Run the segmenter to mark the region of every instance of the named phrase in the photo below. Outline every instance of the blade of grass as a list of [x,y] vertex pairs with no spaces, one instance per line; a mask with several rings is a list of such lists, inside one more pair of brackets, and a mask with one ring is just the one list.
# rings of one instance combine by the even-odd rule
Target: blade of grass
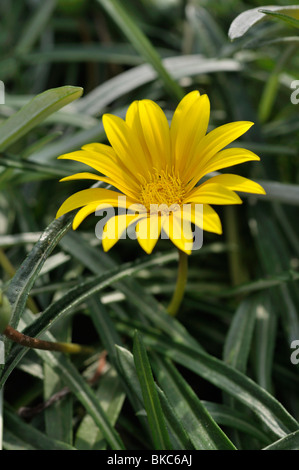
[[79,98],[83,93],[83,89],[79,87],[68,86],[64,86],[59,88],[50,89],[36,96],[27,104],[0,125],[0,151],[4,150],[27,133],[51,114],[74,100]]
[[[111,424],[108,418],[102,408],[94,392],[81,375],[73,364],[66,356],[58,354],[54,354],[48,351],[35,350],[36,354],[42,358],[63,380],[65,384],[75,395],[93,419],[103,434],[109,445],[114,450],[124,450],[124,445],[120,437]],[[28,324],[32,319],[32,314],[30,314],[26,311],[23,317],[24,322]],[[45,338],[50,341],[55,341],[53,335],[48,332],[45,334]]]
[[135,332],[134,337],[133,352],[134,360],[138,377],[140,384],[145,407],[154,445],[156,450],[171,450],[171,445],[162,410],[151,369],[147,354],[140,335],[138,332]]
[[164,67],[160,58],[156,50],[134,20],[129,15],[121,3],[117,0],[97,0],[99,4],[103,7],[112,19],[118,26],[134,47],[148,63],[150,63],[157,72],[159,77],[167,90],[175,99],[181,99],[183,96],[183,91],[179,85],[175,82]]
[[233,318],[225,340],[223,355],[223,360],[231,366],[244,373],[246,372],[247,362],[255,324],[257,311],[262,298],[258,295],[252,295],[241,302]]
[[263,450],[299,450],[299,431],[295,431],[297,432],[292,433],[277,441],[264,448]]
[[[163,258],[155,256],[134,262],[125,264],[122,268],[118,267],[104,273],[77,285],[66,294],[56,301],[49,305],[49,307],[32,323],[28,329],[26,328],[23,333],[32,336],[39,336],[63,316],[72,311],[85,300],[89,299],[93,295],[111,284],[131,275],[141,269],[148,266],[155,265],[158,259],[160,262]],[[25,307],[24,300],[28,294],[28,283],[32,284],[37,273],[37,267],[42,268],[39,264],[41,260],[36,254],[37,252],[41,257],[41,252],[39,242],[25,261],[24,268],[20,268],[15,277],[16,277],[21,269],[21,280],[25,279],[25,283],[22,289],[22,293],[12,306],[15,314],[19,319]],[[18,345],[14,345],[13,349],[6,361],[0,383],[3,384],[9,375],[25,353],[25,349]],[[32,263],[34,268],[33,274],[29,272],[32,268]],[[163,260],[168,261],[167,255]],[[8,293],[13,293],[12,288]],[[28,277],[28,271],[32,278]],[[14,284],[17,285],[15,279]],[[52,232],[54,231],[52,226]]]
[[15,48],[15,54],[20,55],[29,52],[44,30],[51,17],[54,10],[56,6],[57,0],[47,0],[46,2],[42,2],[35,10],[33,14],[29,18],[19,41]]
[[260,11],[265,14],[271,17],[271,16],[275,19],[280,20],[296,28],[299,28],[299,19],[298,21],[299,15],[299,9],[298,5],[296,9],[295,5],[293,10],[288,10],[288,14],[280,13],[278,12],[270,11],[267,9],[261,9]]
[[267,444],[271,441],[268,435],[260,428],[260,424],[247,414],[244,414],[244,411],[241,412],[231,408],[231,407],[221,404],[204,401],[201,402],[211,415],[216,422],[220,425],[226,426],[231,428],[242,432],[247,434],[257,439],[262,443]]
[[265,12],[262,11],[264,7],[267,11],[268,15],[273,12],[283,12],[287,14],[292,14],[292,11],[298,10],[298,6],[274,6],[266,5],[265,7],[261,6],[246,11],[237,16],[233,21],[230,26],[228,34],[231,40],[242,37],[250,28],[259,22],[267,17]]
[[[291,432],[295,431],[299,428],[299,424],[275,398],[246,376],[238,371],[227,365],[222,361],[204,352],[194,350],[192,347],[174,342],[165,337],[162,339],[159,335],[147,334],[145,327],[143,333],[145,342],[156,351],[170,358],[174,361],[191,370],[249,407],[266,426],[273,436],[282,437]],[[130,335],[130,329],[126,332]]]
[[[140,383],[138,378],[133,356],[131,352],[124,348],[116,345],[117,368],[132,397],[135,397],[135,404],[134,408],[139,419],[144,419],[147,426],[146,430],[148,433],[147,441],[151,441],[151,437],[148,429],[148,422],[144,408],[143,398]],[[166,398],[162,390],[156,385],[157,392],[159,396],[164,415],[170,435],[169,435],[173,449],[188,449],[193,447],[185,431],[181,425],[174,410]]]
[[277,313],[271,302],[270,293],[266,291],[263,295],[263,301],[257,311],[255,334],[255,355],[256,359],[255,363],[256,377],[257,383],[262,387],[271,393],[273,392],[272,379],[272,371],[274,360],[273,356],[274,354],[277,332]]
[[170,361],[160,358],[156,354],[153,357],[154,370],[160,385],[173,408],[176,412],[180,421],[184,427],[191,441],[197,450],[235,450],[234,446],[215,422],[191,388]]
[[33,426],[22,421],[11,409],[5,408],[4,413],[4,417],[6,426],[10,432],[12,434],[16,435],[19,439],[23,440],[28,444],[30,449],[32,447],[38,450],[75,450],[75,448],[65,443],[59,441],[55,439],[47,437],[47,436]]
[[[70,445],[73,445],[73,425],[72,421],[73,417],[73,398],[69,393],[63,400],[59,400],[51,406],[45,408],[44,412],[46,433],[50,437],[57,439]],[[44,372],[43,389],[44,401],[47,402],[56,393],[63,389],[64,385],[63,379],[47,364],[44,364]],[[58,326],[55,330],[55,335],[58,341],[66,342],[71,341],[71,337],[70,318],[65,318]]]
[[[101,377],[99,386],[96,392],[95,392],[98,399],[112,426],[116,424],[117,419],[124,403],[125,397],[121,383],[114,369],[111,369]],[[80,450],[105,450],[107,447],[107,443],[102,433],[94,422],[91,416],[87,415],[83,419],[76,433],[76,437],[75,446]]]

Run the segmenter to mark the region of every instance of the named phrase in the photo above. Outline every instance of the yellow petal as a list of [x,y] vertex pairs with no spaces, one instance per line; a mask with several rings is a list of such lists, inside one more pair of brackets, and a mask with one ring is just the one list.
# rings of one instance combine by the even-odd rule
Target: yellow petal
[[184,205],[183,216],[185,220],[189,220],[190,221],[201,229],[207,231],[219,234],[222,234],[222,225],[219,216],[213,208],[207,204],[196,204],[192,203],[185,206],[190,206],[190,211],[186,210]]
[[111,184],[113,184],[112,180],[111,180],[108,178],[99,176],[92,173],[86,172],[81,172],[83,173],[79,173],[65,177],[61,179],[60,178],[60,182],[70,181],[72,180],[89,179],[101,181]]
[[237,121],[239,122],[228,123],[217,128],[208,133],[199,143],[190,159],[188,161],[188,171],[185,176],[187,180],[193,177],[197,168],[206,164],[206,162],[222,149],[245,133],[253,124],[252,122],[242,121]]
[[106,252],[111,249],[120,238],[127,228],[133,223],[140,219],[141,216],[137,214],[124,214],[112,217],[111,217],[104,227],[102,235],[102,243],[104,251]]
[[188,185],[186,189],[187,191],[193,187],[201,178],[207,174],[217,170],[225,168],[249,161],[259,161],[261,158],[254,153],[246,149],[238,148],[229,148],[219,152],[208,160],[205,165],[199,163],[194,173],[194,175],[191,181]]
[[161,232],[161,217],[157,215],[151,215],[151,216],[143,219],[137,224],[136,229],[137,239],[140,245],[147,254],[150,254],[153,250],[156,244]]
[[76,193],[69,197],[61,206],[56,215],[56,219],[57,218],[66,213],[83,206],[93,203],[97,203],[122,204],[125,199],[126,203],[126,207],[133,205],[135,201],[125,197],[124,195],[115,191],[110,190],[102,188],[91,188],[89,189],[83,190]]
[[89,155],[93,155],[96,159],[102,161],[107,164],[108,168],[112,165],[115,175],[122,176],[123,180],[127,181],[135,187],[136,183],[139,188],[139,181],[135,174],[132,173],[129,166],[124,163],[116,154],[112,147],[104,144],[98,143],[91,143],[83,146],[82,149],[89,153]]
[[135,134],[125,121],[118,117],[110,114],[105,114],[103,117],[103,124],[108,139],[114,150],[122,162],[131,169],[133,174],[147,176],[146,158],[142,150],[142,148]]
[[166,166],[170,167],[171,163],[170,152],[170,138],[169,125],[166,116],[160,107],[154,102],[150,100],[141,100],[139,103],[139,111],[140,121],[142,128],[142,133],[147,147],[151,156],[152,164],[152,168],[156,168],[158,170],[167,168]]
[[83,151],[72,152],[68,154],[62,155],[57,158],[62,159],[68,159],[80,162],[88,165],[101,173],[105,175],[111,180],[108,182],[129,196],[134,198],[138,197],[139,185],[130,177],[130,173],[123,171],[122,173],[120,166],[108,157],[104,155],[89,152],[81,150]]
[[[211,206],[204,204],[203,207],[203,230],[219,234],[222,234],[222,226],[221,221],[217,213]],[[196,223],[196,221],[193,222]]]
[[242,201],[238,195],[231,190],[219,184],[210,183],[210,179],[209,181],[200,186],[193,189],[187,196],[183,202],[184,204],[191,202],[202,204],[215,204],[219,205],[232,204],[241,204]]
[[180,215],[179,214],[171,213],[170,216],[164,216],[162,219],[162,227],[167,236],[174,244],[178,248],[183,251],[187,254],[191,254],[193,243],[193,236],[192,231],[190,225],[189,231],[186,227]]
[[214,184],[219,184],[231,190],[250,193],[259,194],[266,194],[264,189],[257,183],[251,180],[238,175],[228,174],[222,174],[211,178],[208,182],[202,184],[201,187],[206,187],[207,183]]
[[178,105],[174,113],[172,118],[170,130],[172,144],[174,147],[180,127],[184,121],[182,118],[182,116],[186,117],[189,110],[194,103],[198,102],[200,95],[199,91],[195,90],[185,95]]
[[130,128],[135,132],[138,139],[142,148],[142,149],[149,172],[153,167],[153,163],[149,148],[148,148],[143,132],[142,124],[140,119],[139,106],[140,101],[136,100],[129,107],[126,114],[126,122]]
[[[78,211],[73,220],[72,226],[73,230],[76,230],[86,217],[93,213],[95,213],[99,207],[100,203],[98,200],[97,202],[91,203],[85,206]],[[107,207],[108,203],[107,205],[106,203],[106,209]]]
[[[103,211],[107,213],[105,217],[111,217],[115,216],[115,208],[120,209],[124,209],[128,210],[128,216],[137,216],[144,217],[146,213],[146,209],[139,204],[130,205],[125,197],[121,197],[117,199],[108,199],[94,202],[87,205],[78,211],[74,218],[72,226],[75,231],[78,227],[87,216],[93,213],[96,215],[102,215]],[[130,213],[133,212],[134,214]]]
[[194,152],[202,138],[205,136],[207,130],[210,114],[210,103],[207,95],[200,96],[199,94],[193,92],[186,96],[191,95],[190,99],[182,100],[174,114],[171,126],[172,149],[174,154],[176,170],[182,174],[186,165],[188,169],[188,161],[192,160]]

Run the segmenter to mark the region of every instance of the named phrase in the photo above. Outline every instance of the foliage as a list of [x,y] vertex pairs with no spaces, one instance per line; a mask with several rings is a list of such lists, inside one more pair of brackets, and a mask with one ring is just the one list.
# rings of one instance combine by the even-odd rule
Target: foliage
[[[298,278],[299,241],[297,231],[299,195],[298,138],[298,94],[294,85],[298,70],[298,32],[299,6],[287,6],[282,0],[274,9],[257,1],[213,1],[99,0],[1,1],[0,76],[5,85],[5,104],[0,104],[0,202],[0,232],[1,296],[10,301],[10,325],[33,337],[92,345],[96,352],[92,355],[66,356],[56,352],[28,350],[5,340],[6,359],[1,368],[0,384],[4,396],[2,445],[4,449],[284,449],[299,449],[298,365],[291,363],[292,342],[299,339],[299,313]],[[100,117],[105,111],[122,117],[133,99],[156,99],[170,118],[181,95],[194,89],[209,95],[212,105],[211,128],[235,120],[252,120],[255,124],[241,144],[259,154],[262,163],[249,162],[242,166],[243,175],[263,183],[267,196],[247,196],[243,206],[222,208],[224,236],[205,234],[203,248],[192,254],[185,297],[177,319],[169,316],[166,309],[175,286],[177,255],[170,243],[160,239],[153,255],[147,257],[133,240],[123,240],[106,255],[94,233],[97,218],[91,215],[77,232],[70,230],[73,214],[54,220],[56,211],[68,194],[87,187],[85,182],[57,182],[79,166],[56,158],[89,142],[106,142]]]

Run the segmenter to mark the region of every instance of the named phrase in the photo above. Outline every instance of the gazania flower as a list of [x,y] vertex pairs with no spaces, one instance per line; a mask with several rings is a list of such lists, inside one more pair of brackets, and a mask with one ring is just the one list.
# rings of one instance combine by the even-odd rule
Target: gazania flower
[[[83,146],[81,150],[60,156],[59,158],[74,160],[88,165],[99,173],[79,173],[62,179],[62,181],[81,179],[88,179],[106,182],[117,189],[92,188],[77,192],[64,202],[57,213],[58,217],[72,210],[81,208],[74,217],[73,228],[76,229],[85,218],[99,207],[122,207],[131,210],[111,217],[105,226],[102,240],[104,251],[109,250],[117,241],[129,225],[136,224],[137,239],[141,246],[147,253],[151,253],[158,239],[163,231],[180,250],[189,254],[192,239],[191,222],[201,229],[219,234],[222,233],[221,220],[212,205],[240,204],[242,201],[235,191],[260,194],[265,194],[264,189],[258,184],[246,178],[231,174],[219,174],[201,183],[202,178],[211,172],[252,160],[261,160],[253,152],[240,148],[224,148],[242,135],[252,126],[252,122],[242,121],[225,124],[207,133],[210,111],[209,98],[196,90],[185,96],[176,108],[170,126],[162,110],[155,102],[148,100],[134,101],[128,109],[125,120],[113,115],[107,114],[103,115],[103,124],[110,146],[99,143],[94,143]],[[197,215],[196,205],[202,205],[202,217]],[[190,211],[180,211],[184,207],[188,207]],[[131,212],[139,206],[137,213]]]

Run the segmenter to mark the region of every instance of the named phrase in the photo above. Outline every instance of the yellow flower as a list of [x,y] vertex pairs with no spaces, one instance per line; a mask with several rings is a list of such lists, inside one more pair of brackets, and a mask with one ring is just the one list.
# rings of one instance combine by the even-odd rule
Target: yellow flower
[[[107,114],[103,115],[103,124],[110,146],[99,143],[94,143],[83,146],[82,150],[63,155],[58,158],[74,160],[88,165],[101,174],[80,173],[61,179],[65,181],[80,179],[91,179],[105,182],[117,189],[92,188],[77,192],[64,202],[57,213],[58,217],[70,211],[81,207],[74,218],[73,225],[74,230],[90,214],[96,211],[97,207],[121,207],[125,213],[117,214],[110,218],[104,228],[102,241],[104,250],[109,250],[117,241],[129,225],[136,224],[137,239],[141,246],[147,253],[151,253],[162,231],[181,250],[190,254],[190,242],[193,238],[190,221],[204,230],[221,234],[222,229],[219,217],[211,205],[238,204],[243,203],[235,191],[262,194],[266,193],[259,184],[241,176],[226,174],[217,175],[198,185],[197,184],[204,176],[214,171],[252,160],[261,160],[253,152],[240,148],[224,148],[247,131],[254,123],[242,121],[225,124],[207,133],[210,111],[209,98],[195,90],[184,97],[174,112],[170,128],[164,112],[155,102],[148,100],[134,101],[128,109],[125,120],[113,115]],[[202,217],[197,216],[196,205],[202,205]],[[139,207],[139,212],[124,211],[125,210]],[[177,210],[187,206],[189,211]]]

